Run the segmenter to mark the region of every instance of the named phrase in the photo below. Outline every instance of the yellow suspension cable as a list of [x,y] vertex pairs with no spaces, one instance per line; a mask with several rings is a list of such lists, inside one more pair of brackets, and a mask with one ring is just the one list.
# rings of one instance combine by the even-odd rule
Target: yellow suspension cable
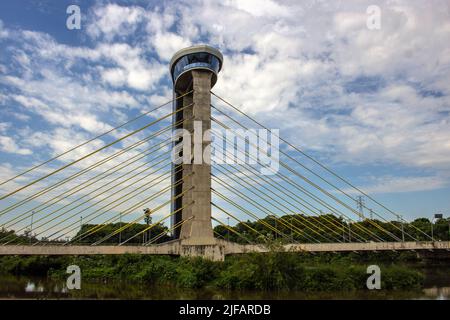
[[[144,215],[140,216],[136,219],[130,222],[106,236],[100,240],[92,244],[93,245],[97,245],[105,241],[115,235],[121,232],[131,226],[137,223],[137,221],[141,220],[145,217],[145,213]],[[167,201],[160,205],[156,208],[150,211],[153,213],[159,210],[168,204],[169,204],[174,200],[180,197],[187,192],[193,189],[193,187],[190,188],[182,192],[176,196],[171,198]],[[187,176],[181,179],[179,179],[183,181]],[[148,230],[148,228],[147,228],[142,231],[144,231]],[[174,213],[170,214],[173,215]]]
[[[279,196],[264,185],[257,181],[249,175],[240,169],[239,172],[243,174],[252,181],[263,188],[272,193],[277,197]],[[255,189],[262,193],[270,199],[274,201],[282,206],[288,210],[290,210],[289,208],[271,196],[267,194],[261,190]],[[304,211],[300,209],[291,202],[283,198],[281,198],[285,201],[290,205],[295,208],[308,217],[312,217],[308,215]],[[336,230],[332,229],[323,223],[319,220],[319,224],[323,226],[332,232],[338,234]],[[318,227],[310,221],[301,215],[300,216],[305,222],[314,227]],[[300,223],[308,229],[312,230],[296,218],[299,215],[291,215],[295,221]],[[233,172],[227,168],[223,167],[226,171],[230,173],[237,178],[239,177]],[[250,187],[251,183],[246,182]],[[318,228],[322,231],[325,232],[322,228]],[[271,203],[263,198],[267,203]],[[276,186],[275,188],[280,191]],[[263,178],[257,176],[261,179]],[[224,173],[220,171],[222,174]]]
[[[105,221],[103,224],[95,226],[83,234],[77,236],[69,242],[74,242],[76,238],[80,237],[79,239],[80,241],[86,237],[95,233],[106,227],[106,223],[112,223],[116,221],[121,217],[116,215],[115,216]],[[150,198],[145,199],[145,200],[140,202],[132,207],[132,209],[128,208],[127,210],[123,211],[122,211],[120,215],[125,215],[139,206],[144,202],[146,201],[150,201],[155,199],[166,192],[170,190],[171,186],[169,185],[169,186],[164,188],[155,194]],[[89,234],[85,235],[84,234],[88,233],[89,231]],[[69,231],[76,229],[74,228]],[[102,216],[105,212],[101,214]],[[93,219],[89,220],[92,221]]]
[[[279,136],[274,134],[272,131],[257,121],[253,118],[243,112],[229,102],[215,94],[216,93],[210,92],[219,99],[239,113],[243,115],[252,121],[270,132],[276,136],[282,141],[295,150],[299,152],[306,157],[334,176],[362,194],[363,195],[381,207],[389,212],[397,218],[403,220],[401,221],[406,222],[401,215],[397,214],[369,195],[330,169],[312,157],[307,154],[303,151],[286,140]],[[411,225],[413,228],[426,236],[430,239],[433,240],[430,235],[429,235],[417,227],[413,225]],[[410,235],[409,235],[412,239],[416,239]],[[365,205],[364,208],[368,209]],[[343,190],[340,191],[345,193]],[[348,196],[352,198],[349,194]]]
[[21,173],[14,176],[0,183],[0,186],[5,184],[40,167],[65,155],[89,143],[106,135],[127,125],[149,114],[150,113],[155,111],[193,92],[193,90],[188,92],[162,104],[146,112],[142,113],[138,116],[129,120],[128,121],[105,132],[78,145],[64,152],[45,161],[26,170]]
[[[145,162],[129,171],[100,186],[95,189],[58,209],[57,211],[61,210],[75,203],[97,191],[105,187],[129,174],[139,169],[166,154],[165,152],[157,157]],[[14,224],[9,224],[30,212],[29,210],[6,222],[1,226],[10,228],[11,226],[20,222],[28,218],[33,214],[37,214],[46,208],[43,208],[42,209],[35,211],[31,209],[32,213],[15,222]],[[62,199],[66,199],[67,197],[85,189],[95,183],[96,183],[106,177],[105,175],[103,178],[81,188],[75,191],[70,192],[71,193]],[[138,153],[139,158],[128,164],[129,165],[152,153],[152,152],[148,152],[143,155]],[[122,169],[127,166],[127,165],[121,166],[119,163],[120,168],[118,168],[112,172],[108,174],[108,176]],[[162,148],[171,143],[171,142],[164,144],[155,150],[153,152],[154,152]],[[117,167],[115,166],[110,169],[114,169]],[[149,149],[154,149],[154,146],[151,148]],[[120,183],[128,181],[126,180]],[[65,192],[71,191],[69,190]],[[47,208],[51,206],[47,206]],[[87,180],[90,181],[91,179]],[[55,202],[58,203],[59,201]]]
[[[301,206],[306,208],[317,215],[319,215],[320,214],[322,219],[323,219],[338,229],[342,231],[344,231],[342,226],[335,223],[335,222],[324,215],[322,215],[319,212],[315,212],[310,208],[307,207],[309,206],[312,207],[319,211],[315,206],[311,204],[307,201],[305,199],[299,198],[302,202],[305,202],[308,206],[304,205],[304,204],[294,199],[290,196],[286,194],[286,193],[270,183],[270,185],[283,193],[283,194],[288,196],[295,201],[301,205]],[[247,129],[247,128],[236,121],[212,105],[211,106],[218,111],[228,117],[235,122],[245,129]],[[337,234],[338,234],[336,230],[332,229],[325,224],[323,224],[319,219],[318,222],[329,230]],[[248,151],[244,150],[243,151],[245,155],[250,157],[251,158],[255,158],[250,155]],[[267,190],[273,193],[274,192],[268,189],[264,186],[255,181],[257,183],[262,186]],[[267,181],[264,177],[264,179],[258,175],[259,178],[263,180],[267,183]],[[293,204],[284,198],[282,199],[287,202],[291,205]],[[222,127],[226,127],[223,123],[219,123]],[[218,122],[212,116],[211,118],[212,120]],[[300,211],[305,213],[302,209]],[[270,178],[273,182],[274,180]],[[294,194],[297,198],[298,196]],[[297,209],[300,209],[295,206]],[[278,184],[280,183],[274,182]],[[240,165],[243,166],[244,168],[244,165]],[[282,180],[286,181],[285,179]],[[245,166],[248,167],[250,166]],[[366,241],[368,240],[363,240]]]
[[[325,232],[322,228],[315,226],[309,221],[305,219],[305,221],[312,225],[320,230],[324,234],[321,234],[305,223],[296,219],[296,216],[289,213],[281,209],[277,206],[276,208],[281,211],[285,214],[290,215],[291,218],[295,219],[295,221],[299,223],[306,228],[314,233],[315,233],[321,237],[327,237],[323,235],[326,233]],[[266,199],[266,198],[259,195],[250,188],[248,190],[257,196],[261,199],[274,206],[271,202]],[[279,201],[267,194],[263,191],[259,189],[255,189],[257,190],[265,196],[269,198],[271,200],[277,203],[279,203]],[[235,182],[237,182],[236,180],[217,168],[216,168],[220,173],[225,174]],[[237,175],[230,170],[223,167],[228,173],[233,175],[237,177]],[[253,181],[255,182],[256,181],[242,171],[239,171],[242,173]],[[246,181],[243,179],[241,180],[251,187],[251,184]],[[291,210],[290,209],[282,204],[280,204],[284,207],[289,210]],[[308,237],[306,233],[305,233],[304,237]],[[341,241],[335,238],[338,242],[342,242]],[[293,225],[292,222],[291,225]]]
[[212,191],[221,198],[240,210],[253,218],[258,221],[269,229],[281,235],[282,237],[290,240],[289,237],[279,230],[275,228],[269,224],[263,219],[262,219],[257,216],[230,199],[214,189],[211,188]]
[[[239,172],[243,174],[248,178],[270,192],[276,197],[279,196],[269,189],[268,189],[243,171],[239,169]],[[269,195],[260,189],[255,189],[273,201],[279,204],[291,212],[291,209],[281,203],[273,197]],[[297,219],[296,215],[291,215],[295,220],[297,222],[304,226],[315,233],[318,233],[307,225],[301,221]],[[325,230],[315,225],[311,222],[306,219],[305,217],[301,216],[308,224],[313,226],[317,228],[321,231],[325,233]],[[223,166],[227,173],[231,174],[237,178],[239,178],[235,173]],[[282,199],[302,213],[305,212],[299,209],[290,202],[283,198]],[[331,231],[336,233],[336,231],[321,223],[320,224],[327,228]],[[257,195],[259,197],[268,203],[272,204],[265,198]],[[277,205],[277,208],[286,214],[290,214],[281,209]],[[217,168],[216,168],[221,174],[227,174]],[[249,189],[249,191],[256,195],[257,194],[253,190]],[[248,184],[251,188],[251,184],[244,180]],[[233,179],[235,182],[237,180]]]
[[[138,153],[138,154],[128,159],[123,162],[104,171],[85,181],[73,189],[69,190],[59,194],[40,204],[28,210],[22,214],[18,216],[3,224],[2,227],[5,227],[6,223],[10,223],[25,214],[31,213],[25,218],[29,218],[34,211],[34,215],[35,214],[40,212],[65,199],[81,190],[90,186],[106,178],[112,174],[137,161],[150,154],[152,149],[157,146],[161,144],[166,141],[163,141],[159,143]],[[174,126],[172,125],[160,132],[162,133]],[[93,181],[99,177],[100,179]],[[134,160],[130,162],[130,160]]]
[[[211,219],[217,222],[221,225],[226,229],[234,233],[243,239],[246,240],[249,244],[253,244],[250,240],[237,231],[232,228],[228,226],[218,219],[214,217],[211,217]],[[220,235],[218,232],[214,231],[215,232]],[[228,239],[227,241],[229,241]]]
[[142,127],[127,134],[116,140],[111,142],[100,148],[85,155],[80,158],[65,165],[29,183],[24,186],[17,189],[3,196],[0,196],[0,200],[3,200],[39,182],[77,163],[119,142],[146,129],[155,124],[171,116],[185,108],[189,107],[190,105],[181,108],[145,125]]
[[[301,191],[322,204],[323,205],[329,208],[331,207],[331,206],[304,188],[299,185],[294,181],[288,177],[286,177],[289,181],[293,182]],[[360,229],[363,230],[368,234],[371,234],[376,238],[382,242],[384,242],[385,241],[370,230],[363,226],[358,224],[355,225]],[[211,118],[211,119],[226,129],[230,128],[218,120],[212,117]],[[351,220],[351,219],[339,210],[334,207],[333,207],[335,212],[339,212],[340,214],[345,216],[349,219]],[[284,176],[282,173],[276,172],[272,169],[273,172],[278,175],[283,177]],[[354,211],[351,207],[350,210]],[[284,164],[281,162],[280,160],[280,164]]]
[[[346,196],[352,200],[356,202],[356,200],[347,193],[335,185],[313,171],[304,165],[296,159],[292,157],[281,149],[280,148],[280,152],[309,172],[320,179],[326,183],[330,186],[336,189]],[[417,240],[406,232],[402,231],[402,229],[397,226],[390,221],[387,220],[376,212],[372,210],[374,214],[395,228],[400,231],[417,241]],[[232,121],[237,124],[241,127],[248,130],[248,128],[244,126],[236,120],[230,116],[223,112],[215,106],[211,105],[213,108]],[[267,140],[263,139],[261,140],[271,145]],[[311,184],[313,182],[309,180],[307,182]],[[302,179],[306,179],[306,177],[302,176]],[[364,208],[369,209],[365,206],[363,205]],[[397,237],[398,241],[400,239]]]
[[[182,226],[183,224],[192,219],[193,219],[193,216],[190,217],[182,220],[178,222],[168,229],[168,232],[171,232],[177,228]],[[159,234],[143,244],[146,246],[150,245],[168,233],[163,231],[164,232],[159,233]]]
[[[268,176],[269,177],[259,175],[254,168],[246,164],[239,164],[240,167],[246,168],[249,172],[254,174],[260,179],[285,195],[316,215],[321,215],[321,219],[323,219],[327,222],[333,225],[338,229],[344,231],[342,227],[326,216],[319,213],[319,209],[306,200],[293,193],[293,192],[287,189],[283,191],[283,186],[272,178]],[[316,217],[308,215],[302,210],[299,211],[302,212],[307,216],[312,218],[318,223],[322,225],[331,231],[336,233],[336,230],[330,228],[325,224],[320,221],[319,217]],[[277,196],[274,192],[252,178],[243,171],[239,169],[239,172],[243,173],[247,177],[270,192]],[[292,206],[297,207],[291,203],[291,202],[282,197],[281,198]],[[246,150],[245,153],[246,155],[251,156]],[[282,176],[279,176],[285,181],[286,183],[286,179]],[[276,186],[276,185],[280,185],[281,189]],[[305,217],[301,217],[307,221],[308,221]],[[291,195],[296,196],[294,199]],[[286,191],[291,194],[292,195],[287,194]],[[358,234],[354,234],[362,238]],[[365,242],[368,240],[363,238]],[[313,207],[316,211],[310,208]],[[268,181],[268,179],[274,182]],[[212,132],[215,133],[214,129]],[[227,150],[226,152],[230,154]]]
[[[114,196],[120,192],[142,181],[146,178],[152,175],[156,172],[165,167],[165,166],[161,167],[157,170],[153,172],[148,173],[140,179],[128,185],[127,185],[108,196],[95,202],[87,207],[79,211],[59,222],[43,231],[40,232],[41,234],[56,226],[61,224],[68,220],[93,207],[109,198]],[[131,177],[102,192],[102,193],[98,194],[82,203],[62,213],[54,218],[53,220],[59,219],[58,218],[88,202],[109,191],[138,175],[138,174]],[[168,159],[163,159],[154,165],[156,165]],[[151,167],[144,169],[143,172],[149,170]],[[133,190],[134,192],[140,188]],[[44,225],[51,221],[47,221]],[[141,187],[145,186],[144,183]],[[43,225],[37,227],[38,228],[42,226]]]
[[[78,237],[80,241],[87,236],[91,235],[97,232],[105,227],[107,223],[113,222],[119,219],[123,215],[127,214],[136,207],[147,201],[150,201],[155,199],[169,190],[173,186],[169,185],[169,186],[164,188],[150,197],[143,200],[123,211],[118,215],[114,216],[106,221],[101,225],[94,226],[94,227],[80,235],[77,236],[70,241],[69,242],[75,241]],[[108,211],[104,211],[103,213],[89,220],[88,222],[91,221],[97,217],[102,215]],[[137,195],[142,193],[154,186],[154,185],[141,191]],[[173,185],[179,185],[182,181],[181,179]],[[119,204],[119,205],[123,203],[130,199],[127,199]],[[113,207],[114,208],[118,206],[118,205]],[[70,230],[71,231],[74,229]]]
[[211,203],[212,205],[227,215],[234,219],[239,223],[240,223],[252,231],[261,236],[267,240],[268,240],[267,236],[263,234],[246,223],[247,222],[242,221],[221,207],[216,204],[212,202]]
[[[118,198],[97,209],[84,218],[87,218],[100,211],[117,202],[121,200],[129,195],[134,193],[145,186],[145,184],[139,187],[134,189]],[[134,197],[144,192],[154,186],[154,185],[150,185],[150,186],[142,190],[136,194],[105,210],[91,219],[86,222],[88,222],[106,213],[110,210],[115,208],[124,203],[128,201]],[[170,170],[154,178],[150,181],[148,183],[155,181],[168,174],[170,174]],[[76,221],[61,229],[51,235],[52,236],[59,232],[68,228],[72,226],[78,222]],[[61,223],[61,222],[39,233],[40,234],[47,231],[52,228]],[[153,174],[159,171],[165,167],[162,167],[152,172]],[[113,196],[112,194],[98,202],[100,202],[107,199]],[[156,182],[155,185],[167,179],[166,177],[160,181]],[[80,213],[78,212],[71,216],[72,218]],[[67,231],[66,233],[56,238],[57,239],[64,235],[68,233]],[[14,240],[13,238],[12,240],[2,245],[7,244]],[[43,224],[44,225],[50,223],[49,221]],[[35,243],[35,245],[41,242],[42,240]],[[134,184],[130,185],[131,186],[137,183],[136,181]],[[69,232],[73,230],[72,228]]]
[[[100,160],[84,169],[83,169],[72,175],[40,191],[35,194],[30,196],[23,200],[0,211],[0,216],[1,216],[12,210],[13,210],[30,201],[58,187],[72,180],[93,169],[119,156],[124,153],[129,151],[134,148],[146,142],[157,134],[159,134],[157,130],[157,132],[128,146],[101,160]],[[170,125],[169,128],[174,125]]]
[[[94,226],[88,230],[76,236],[69,241],[63,244],[65,245],[85,239],[85,238],[98,232],[104,228],[110,223],[114,223],[118,220],[123,216],[127,215],[147,201],[151,201],[157,198],[165,193],[170,190],[171,186],[167,186],[159,191],[127,208],[121,211],[119,215],[115,215],[100,224]],[[76,226],[62,235],[57,237],[57,239],[71,232],[77,228]],[[102,215],[108,211],[104,211],[104,212],[89,220],[90,222],[97,217]]]
[[[281,222],[282,225],[286,227],[292,231],[294,231],[294,227],[296,233],[308,239],[317,242],[317,243],[321,242],[319,241],[313,237],[308,235],[302,230],[292,224],[285,224],[284,220],[281,217],[274,213],[269,211],[255,201],[253,200],[249,197],[244,195],[224,181],[218,177],[214,175],[214,178],[223,186],[228,190],[230,191],[234,191],[239,197],[251,203],[261,211],[265,211],[268,216],[274,215],[273,216],[277,217],[279,222]],[[326,237],[316,232],[320,237],[326,238]]]
[[[91,218],[86,222],[89,222],[103,215],[113,209],[141,194],[157,185],[165,180],[169,177],[165,177],[157,182],[157,180],[164,176],[167,176],[170,172],[170,171],[162,174],[141,186],[124,195],[102,207],[94,211],[84,218],[87,218],[100,211],[100,213]],[[108,209],[104,210],[103,209],[112,204],[137,191],[146,185],[151,183],[156,181],[154,184],[150,185],[146,188],[143,189],[137,193]],[[163,194],[171,188],[170,184],[169,186],[165,187],[153,195],[153,197],[149,201],[154,199],[158,197]],[[57,237],[56,240],[66,235],[71,232],[77,228],[77,225],[71,229],[67,231],[63,234]],[[76,221],[71,224],[63,228],[52,234],[52,236],[76,224]],[[108,221],[112,219],[111,217]]]
[[[87,203],[107,192],[124,183],[130,180],[140,174],[167,160],[162,158],[162,160],[138,173],[118,183],[113,186],[90,198],[80,203],[74,207],[63,212],[58,215],[51,220],[44,223],[35,227],[35,231],[36,230],[45,225],[55,220],[69,212],[74,210]],[[103,201],[113,196],[119,192],[129,187],[134,185],[134,183],[124,187],[118,191],[96,202],[85,208],[81,211],[77,212],[69,217],[70,218],[80,213],[85,211]],[[34,222],[37,223],[42,220],[49,217],[63,209],[78,201],[80,199],[76,199],[76,200],[72,202],[45,215]],[[16,232],[22,231],[22,230],[27,227],[23,227]],[[146,175],[146,178],[154,172]],[[67,220],[62,221],[57,223],[61,223]],[[162,168],[155,171],[156,172]],[[134,182],[137,183],[138,181]]]
[[[351,220],[350,218],[341,212],[337,209],[329,205],[322,200],[299,185],[294,181],[279,172],[272,171],[284,180],[298,189],[303,193],[305,193],[307,196],[320,203],[332,211],[336,212],[337,211],[341,213],[344,216]],[[326,216],[322,216],[323,219],[337,227],[335,223]],[[229,128],[212,117],[210,118],[225,128]],[[257,161],[259,161],[253,157],[245,150],[243,150],[244,154]],[[251,168],[251,171],[254,172],[255,170],[246,164],[246,168]],[[308,204],[312,206],[309,202],[304,199],[300,199]],[[360,235],[357,235],[365,241],[368,241]],[[237,149],[242,151],[242,147]],[[274,183],[279,184],[278,181]],[[270,180],[274,181],[271,177]],[[230,141],[227,138],[226,141]],[[293,194],[297,197],[299,196]],[[287,191],[291,192],[288,189]]]
[[[120,246],[126,243],[137,236],[152,229],[154,227],[163,221],[172,216],[178,212],[189,206],[193,204],[194,203],[192,200],[192,202],[179,208],[165,216],[155,223],[147,227],[138,233],[124,241],[119,244],[119,246]],[[154,210],[157,211],[161,208],[158,208]]]

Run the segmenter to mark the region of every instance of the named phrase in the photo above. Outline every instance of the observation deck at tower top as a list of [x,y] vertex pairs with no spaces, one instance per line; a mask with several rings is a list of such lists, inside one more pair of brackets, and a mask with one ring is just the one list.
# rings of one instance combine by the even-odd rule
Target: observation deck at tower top
[[189,71],[194,70],[200,70],[202,69],[212,71],[211,85],[211,89],[217,81],[217,75],[222,68],[223,62],[223,56],[220,51],[212,47],[205,45],[197,45],[182,49],[175,53],[170,62],[170,71],[175,91],[186,91],[192,79]]

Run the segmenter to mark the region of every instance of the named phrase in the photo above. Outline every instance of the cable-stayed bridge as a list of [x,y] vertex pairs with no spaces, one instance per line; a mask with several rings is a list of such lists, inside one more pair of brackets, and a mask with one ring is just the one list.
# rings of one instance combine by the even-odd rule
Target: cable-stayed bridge
[[117,254],[130,253],[199,256],[221,261],[225,255],[275,250],[321,252],[404,250],[450,250],[450,241],[434,241],[433,235],[394,212],[297,147],[298,143],[290,143],[275,130],[271,130],[228,100],[211,91],[224,60],[219,51],[207,46],[197,46],[178,51],[171,61],[171,73],[174,85],[173,99],[151,109],[87,141],[82,142],[0,183],[0,254],[47,255]]

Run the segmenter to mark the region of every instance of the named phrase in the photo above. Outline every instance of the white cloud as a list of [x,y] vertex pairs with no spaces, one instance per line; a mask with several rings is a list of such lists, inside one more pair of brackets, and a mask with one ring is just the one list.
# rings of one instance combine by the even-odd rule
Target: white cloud
[[122,69],[113,69],[116,74],[107,74],[105,80],[111,82],[111,78],[115,83],[119,83],[118,77],[123,76],[124,78],[123,82],[127,84],[131,88],[141,90],[150,90],[164,75],[168,73],[167,67],[155,60],[149,62],[143,58],[143,52],[141,48],[137,47],[133,47],[125,43],[116,43],[114,44],[102,44],[98,49],[102,54],[104,56],[116,63]]
[[448,180],[443,177],[430,176],[420,177],[405,177],[385,176],[373,178],[367,180],[372,180],[372,184],[362,188],[366,191],[371,194],[388,193],[400,193],[405,192],[426,191],[438,189],[448,186]]
[[149,40],[155,48],[157,53],[159,57],[162,61],[169,61],[175,52],[191,45],[190,41],[178,35],[173,33],[167,32],[162,33],[158,32],[153,36],[149,38]]
[[8,35],[9,34],[7,30],[4,29],[4,25],[2,20],[0,18],[0,39],[2,38],[6,38]]
[[10,153],[22,155],[29,155],[33,153],[30,149],[24,148],[19,147],[19,146],[13,138],[6,136],[0,135],[0,150],[7,153]]
[[130,7],[120,6],[116,4],[108,4],[105,6],[100,6],[96,7],[93,13],[94,17],[92,18],[97,22],[88,25],[87,30],[89,35],[95,38],[103,36],[106,39],[110,41],[116,36],[125,36],[131,34],[136,31],[136,26],[144,17],[145,9],[134,6]]
[[108,68],[110,69],[105,69],[101,71],[101,76],[103,80],[110,84],[114,86],[122,86],[125,82],[126,78],[125,74],[125,70],[121,68]]
[[225,1],[226,5],[233,7],[246,12],[252,15],[257,17],[266,16],[273,16],[278,18],[289,15],[289,8],[282,5],[274,1],[270,0],[249,0],[243,1],[229,0]]
[[[450,65],[450,25],[445,10],[436,9],[449,4],[434,5],[415,2],[397,1],[380,3],[382,17],[380,30],[370,31],[366,25],[368,3],[352,1],[327,3],[311,1],[300,4],[292,2],[258,1],[256,5],[251,1],[231,1],[193,1],[170,4],[145,12],[150,47],[154,48],[161,60],[167,61],[180,47],[203,40],[224,50],[225,56],[224,66],[214,90],[246,111],[274,127],[280,127],[290,138],[301,136],[300,145],[308,150],[320,150],[337,163],[369,163],[392,162],[414,167],[449,169],[450,150],[448,146],[450,101],[449,74],[442,71]],[[364,89],[364,77],[379,77],[383,83],[372,91]],[[362,92],[348,92],[348,84],[352,81],[363,88]],[[419,90],[442,92],[442,96],[424,96]],[[288,120],[285,116],[287,109],[291,114]]]
[[[272,128],[280,128],[283,135],[307,151],[317,151],[335,164],[397,164],[412,168],[428,169],[438,174],[450,172],[450,86],[450,46],[450,24],[445,0],[436,5],[424,2],[396,1],[380,1],[382,19],[381,30],[371,31],[366,28],[366,9],[370,2],[352,1],[305,1],[300,4],[293,1],[198,1],[169,2],[149,8],[98,3],[88,20],[87,31],[94,45],[73,47],[59,43],[49,35],[31,31],[23,31],[15,52],[17,64],[32,71],[18,75],[11,73],[1,77],[1,83],[15,89],[14,101],[62,129],[77,133],[76,128],[98,133],[112,121],[103,115],[124,114],[131,108],[141,108],[171,99],[171,92],[164,81],[169,79],[167,62],[176,50],[191,44],[206,42],[221,49],[226,57],[215,91]],[[441,185],[431,178],[423,183],[437,188]],[[75,66],[86,65],[85,74],[79,75]],[[407,183],[392,176],[391,185]],[[13,98],[3,91],[0,101]],[[64,146],[60,143],[51,150],[62,150]],[[0,34],[9,32],[0,24]]]

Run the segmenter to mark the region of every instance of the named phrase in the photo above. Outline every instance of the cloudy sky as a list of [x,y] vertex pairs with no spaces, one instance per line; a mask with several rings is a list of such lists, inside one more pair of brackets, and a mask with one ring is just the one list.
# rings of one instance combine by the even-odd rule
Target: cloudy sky
[[[175,51],[192,44],[207,43],[220,49],[224,55],[224,65],[214,91],[269,127],[280,129],[280,134],[390,207],[409,218],[441,212],[450,216],[450,0],[420,1],[277,1],[271,0],[169,1],[4,1],[0,2],[0,175],[2,181],[30,166],[57,154],[171,98],[171,82],[167,64]],[[81,9],[81,30],[69,30],[66,26],[66,7],[76,3]],[[380,9],[380,28],[369,28],[367,22],[371,15],[367,10],[372,4]],[[2,187],[3,191],[14,188],[14,184]]]

